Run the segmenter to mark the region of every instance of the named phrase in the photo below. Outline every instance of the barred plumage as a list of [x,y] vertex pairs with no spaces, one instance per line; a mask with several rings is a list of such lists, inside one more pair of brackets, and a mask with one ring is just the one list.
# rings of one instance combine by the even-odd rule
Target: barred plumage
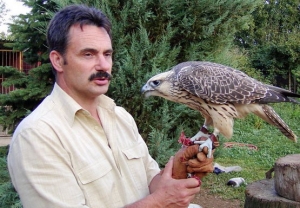
[[296,142],[298,138],[288,126],[271,107],[267,105],[268,103],[287,102],[299,103],[298,101],[290,97],[300,97],[300,95],[296,94],[284,89],[262,83],[252,78],[240,71],[224,65],[208,62],[191,61],[178,64],[169,71],[156,75],[148,80],[146,84],[143,86],[142,91],[146,96],[159,96],[175,102],[184,104],[200,112],[205,119],[205,126],[213,126],[214,130],[213,134],[216,136],[220,133],[229,139],[232,135],[233,129],[233,119],[245,117],[248,113],[253,113],[269,123],[275,126],[288,138]]

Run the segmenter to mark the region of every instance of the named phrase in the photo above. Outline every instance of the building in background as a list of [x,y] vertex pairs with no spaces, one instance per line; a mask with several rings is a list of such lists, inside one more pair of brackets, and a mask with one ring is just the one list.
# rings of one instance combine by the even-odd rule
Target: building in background
[[[29,70],[35,67],[37,67],[38,64],[32,65],[25,62],[24,63],[23,56],[23,52],[14,50],[5,46],[5,43],[10,43],[13,41],[0,39],[0,66],[10,66],[16,68],[17,70],[25,72],[27,74]],[[2,73],[0,76],[0,94],[6,94],[15,89],[14,86],[7,87],[3,87],[2,84],[3,80],[4,81],[5,78]]]

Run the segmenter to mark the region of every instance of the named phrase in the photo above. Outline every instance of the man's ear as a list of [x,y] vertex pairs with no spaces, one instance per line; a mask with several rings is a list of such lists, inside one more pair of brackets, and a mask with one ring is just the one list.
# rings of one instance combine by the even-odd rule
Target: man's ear
[[54,50],[52,50],[49,55],[50,60],[53,66],[57,72],[61,72],[63,71],[63,67],[62,67],[64,63],[64,60],[62,55],[58,52]]

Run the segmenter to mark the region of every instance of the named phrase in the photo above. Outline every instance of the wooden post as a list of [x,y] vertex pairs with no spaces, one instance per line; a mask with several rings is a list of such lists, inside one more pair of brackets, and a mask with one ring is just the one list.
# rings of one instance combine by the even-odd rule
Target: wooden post
[[296,154],[292,155],[288,155],[284,157],[277,160],[274,167],[274,179],[266,179],[254,182],[250,184],[246,187],[245,196],[246,197],[245,202],[244,208],[300,208],[300,154]]
[[244,208],[300,208],[300,203],[295,201],[290,200],[282,197],[277,194],[274,187],[274,179],[266,179],[258,181],[252,183],[247,186],[245,193],[246,197],[245,201]]
[[294,154],[292,155],[288,155],[284,157],[277,160],[274,167],[275,177],[275,189],[278,194],[279,195],[285,198],[295,201],[300,202],[300,154]]

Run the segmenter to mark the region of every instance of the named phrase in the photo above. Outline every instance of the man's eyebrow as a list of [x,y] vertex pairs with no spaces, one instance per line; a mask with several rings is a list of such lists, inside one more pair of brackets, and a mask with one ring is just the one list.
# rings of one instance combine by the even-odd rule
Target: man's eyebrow
[[85,48],[81,50],[80,49],[80,53],[89,52],[97,53],[99,51],[93,48]]
[[113,53],[113,49],[109,49],[104,52],[108,53]]
[[[85,48],[79,51],[82,53],[87,52],[98,53],[99,51],[99,50],[92,48]],[[106,53],[113,53],[113,49],[109,49],[107,50],[103,51]]]

